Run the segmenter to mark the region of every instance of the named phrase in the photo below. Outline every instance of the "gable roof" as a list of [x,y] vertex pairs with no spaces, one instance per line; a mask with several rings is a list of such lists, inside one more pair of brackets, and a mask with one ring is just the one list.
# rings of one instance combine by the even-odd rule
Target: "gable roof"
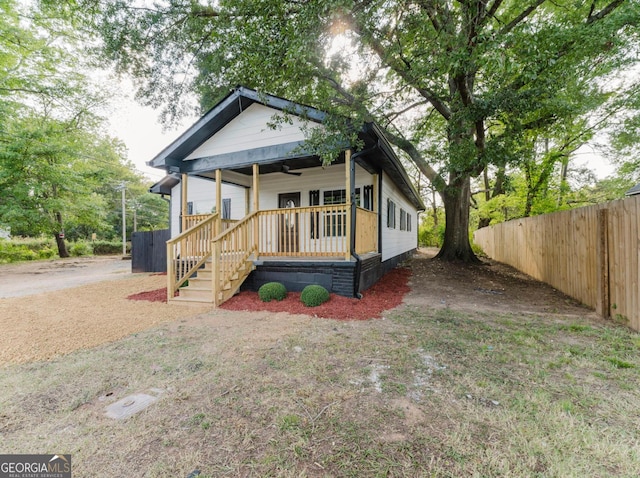
[[[232,168],[237,171],[244,170],[250,174],[252,164],[257,163],[265,166],[291,157],[291,152],[302,145],[303,141],[266,148],[253,149],[194,160],[184,161],[187,157],[251,106],[256,103],[321,124],[329,117],[325,112],[281,98],[240,86],[234,89],[175,140],[146,164],[153,167],[164,168],[169,173],[181,171],[191,174],[202,174],[201,169]],[[375,164],[390,176],[393,181],[418,210],[425,210],[424,203],[410,181],[405,170],[382,131],[375,123],[367,123],[359,134],[365,145],[363,151],[367,150],[366,159],[359,160]],[[315,156],[309,153],[310,158]]]
[[147,164],[152,167],[168,167],[173,160],[181,160],[186,157],[209,138],[214,135],[252,104],[257,103],[282,111],[297,115],[318,123],[322,122],[327,118],[327,114],[314,108],[302,105],[271,95],[240,86],[234,89],[224,98],[206,113],[180,136],[151,160]]
[[640,184],[638,184],[636,185],[627,191],[625,192],[625,196],[631,196],[640,194]]

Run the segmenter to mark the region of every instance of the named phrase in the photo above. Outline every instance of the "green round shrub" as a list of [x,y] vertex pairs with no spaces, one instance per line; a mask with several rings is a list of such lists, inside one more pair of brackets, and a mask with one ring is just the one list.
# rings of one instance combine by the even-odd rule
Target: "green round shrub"
[[272,300],[280,301],[284,299],[287,295],[287,291],[284,285],[278,282],[270,282],[264,284],[259,288],[258,293],[260,300],[264,302],[269,302]]
[[319,285],[307,285],[303,290],[301,294],[300,298],[304,305],[308,307],[313,307],[318,306],[329,300],[330,296],[328,291],[323,287]]

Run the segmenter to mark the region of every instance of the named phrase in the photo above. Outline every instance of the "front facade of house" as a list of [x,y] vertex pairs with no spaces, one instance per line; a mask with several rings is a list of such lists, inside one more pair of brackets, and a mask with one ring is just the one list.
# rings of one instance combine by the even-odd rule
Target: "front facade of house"
[[[367,125],[359,136],[365,145],[361,153],[345,149],[338,160],[324,168],[318,156],[304,150],[305,130],[322,126],[324,113],[245,88],[237,88],[148,164],[172,173],[174,183],[167,183],[171,190],[172,238],[168,244],[169,299],[174,300],[173,292],[188,280],[189,286],[180,290],[180,297],[207,300],[217,304],[229,297],[240,287],[256,289],[265,282],[278,281],[284,283],[288,290],[300,290],[308,284],[319,284],[336,293],[353,297],[373,284],[386,272],[410,255],[417,247],[418,211],[425,209],[399,161],[379,129],[373,124]],[[285,110],[288,118],[275,128],[268,125]]]

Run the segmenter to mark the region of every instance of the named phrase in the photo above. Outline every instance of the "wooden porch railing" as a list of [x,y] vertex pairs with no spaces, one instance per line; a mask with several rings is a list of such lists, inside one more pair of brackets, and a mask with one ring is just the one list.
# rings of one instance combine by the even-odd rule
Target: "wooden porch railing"
[[168,281],[167,294],[168,300],[172,300],[178,288],[182,285],[211,257],[212,241],[218,234],[218,214],[213,214],[200,221],[177,236],[167,241],[167,271]]
[[208,213],[210,214],[193,214],[187,215],[183,217],[183,230],[184,232],[215,214]]
[[348,247],[346,234],[347,230],[347,204],[332,205],[266,210],[259,211],[259,229],[258,252],[260,256],[289,256],[293,257],[308,256],[337,256],[344,255]]
[[[193,226],[167,242],[168,300],[172,299],[179,288],[211,257],[212,263],[212,287],[213,301],[216,306],[227,299],[235,292],[252,268],[251,256],[319,257],[343,257],[348,250],[347,225],[348,216],[346,204],[257,211],[238,221],[220,221],[217,214],[207,215]],[[378,221],[376,213],[356,207],[356,253],[377,252]]]
[[358,207],[356,208],[355,251],[358,254],[362,254],[372,252],[377,252],[378,248],[378,216],[375,212],[362,208]]

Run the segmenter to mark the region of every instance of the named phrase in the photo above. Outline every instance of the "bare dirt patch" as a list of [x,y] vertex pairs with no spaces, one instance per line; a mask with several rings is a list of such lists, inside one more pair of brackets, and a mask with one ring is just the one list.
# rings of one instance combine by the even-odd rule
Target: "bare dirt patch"
[[410,263],[412,278],[410,282],[411,292],[405,301],[415,305],[469,312],[485,311],[530,313],[541,314],[584,315],[589,314],[596,317],[590,310],[578,302],[553,288],[526,275],[509,266],[483,257],[481,265],[472,265],[444,262],[431,259],[438,253],[436,248],[419,249]]
[[130,274],[125,278],[24,297],[0,298],[0,363],[44,360],[76,350],[92,347],[117,340],[131,334],[183,316],[206,311],[209,307],[187,308],[166,304],[126,300],[126,295],[159,287],[165,283],[166,277],[144,274]]

